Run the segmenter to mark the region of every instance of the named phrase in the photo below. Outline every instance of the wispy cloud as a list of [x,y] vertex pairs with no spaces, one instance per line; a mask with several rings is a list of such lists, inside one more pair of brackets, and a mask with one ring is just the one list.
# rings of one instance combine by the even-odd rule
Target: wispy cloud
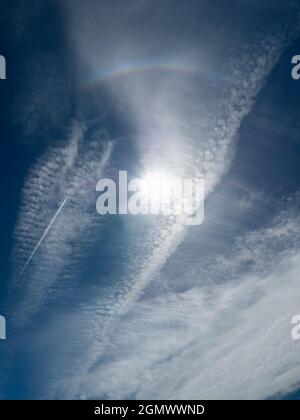
[[[201,327],[213,336],[206,339],[207,352],[219,353],[223,342],[213,335],[217,326],[214,320],[224,317],[223,326],[230,325],[235,316],[228,311],[231,293],[235,296],[232,300],[237,306],[243,290],[247,291],[248,283],[241,280],[238,286],[231,284],[215,292],[215,302],[203,313],[196,302],[194,319],[188,308],[195,300],[203,303],[207,292],[205,288],[196,288],[184,298],[184,304],[174,296],[154,302],[155,313],[161,314],[161,306],[169,309],[162,312],[168,326],[156,341],[144,318],[154,319],[151,327],[156,323],[155,316],[145,303],[136,303],[153,280],[158,278],[169,258],[182,242],[186,234],[186,228],[176,222],[155,222],[143,231],[140,239],[137,227],[128,223],[128,257],[126,266],[122,266],[123,272],[113,286],[101,290],[93,303],[85,307],[83,314],[75,316],[80,325],[89,325],[85,338],[85,352],[79,344],[78,352],[80,361],[75,369],[67,361],[67,355],[63,355],[59,362],[68,370],[68,380],[61,379],[52,385],[50,395],[62,395],[66,397],[85,395],[91,396],[128,397],[132,394],[148,398],[157,396],[153,384],[157,363],[168,366],[174,360],[174,376],[178,375],[173,388],[166,368],[162,376],[162,386],[157,388],[157,395],[164,395],[164,389],[166,398],[199,396],[194,388],[186,388],[185,383],[190,383],[187,378],[178,373],[178,369],[183,369],[179,353],[190,354],[195,359],[193,351],[198,352],[202,345],[201,336],[193,329],[203,317],[208,319],[207,323],[201,322]],[[126,109],[138,133],[136,142],[143,168],[159,167],[163,164],[171,170],[175,167],[182,175],[187,173],[205,177],[206,194],[211,193],[229,168],[233,158],[238,130],[243,119],[251,110],[254,101],[266,78],[278,60],[283,50],[297,31],[297,19],[290,22],[281,22],[274,28],[244,46],[245,51],[231,57],[226,72],[234,75],[226,82],[226,88],[214,95],[209,90],[209,100],[204,100],[200,81],[196,79],[171,77],[166,84],[164,77],[153,80],[142,75],[136,84],[129,79],[108,83],[117,102],[121,91],[121,103],[130,104]],[[127,357],[123,352],[117,363],[106,363],[107,351],[111,351],[114,341],[121,339],[119,325],[132,329],[132,338],[137,350],[130,349],[134,355]],[[185,323],[185,317],[191,317],[187,348],[183,351],[178,344],[179,326]],[[150,380],[143,376],[143,386],[138,379],[139,373],[130,372],[133,384],[129,391],[124,391],[126,380],[129,385],[131,380],[125,372],[125,368],[139,370],[140,365],[144,367]],[[138,311],[137,320],[127,324],[125,315],[131,311]],[[142,352],[146,349],[138,347],[145,340],[148,346],[147,356]],[[254,282],[259,285],[264,279],[253,274]],[[153,342],[141,334],[141,329],[147,331]],[[166,346],[166,362],[160,362]],[[172,311],[172,304],[180,308],[177,314]],[[107,374],[116,379],[101,381]],[[84,50],[83,57],[94,52],[90,50]],[[199,87],[199,94],[190,92],[192,85],[195,93]],[[121,348],[126,348],[124,342],[119,341]],[[178,357],[172,345],[178,348]],[[232,368],[228,362],[228,375]],[[205,359],[198,358],[207,366]],[[80,38],[80,29],[75,37]],[[142,360],[149,364],[147,368]],[[250,300],[252,288],[248,295]]]
[[[239,239],[227,253],[215,261],[215,269],[223,276],[221,282],[212,285],[210,273],[205,273],[202,263],[194,264],[184,275],[193,286],[182,292],[172,291],[172,281],[168,293],[151,295],[151,289],[115,327],[107,352],[101,363],[87,374],[84,385],[77,396],[110,398],[223,399],[265,398],[290,391],[299,384],[299,345],[291,339],[291,317],[299,311],[298,291],[299,285],[299,217],[296,211],[298,204],[294,202],[293,206],[280,214],[265,228],[250,232]],[[157,281],[164,282],[163,272]]]
[[[263,356],[259,362],[253,348],[255,340],[261,351],[268,350],[269,341],[278,345],[284,333],[285,317],[275,310],[282,296],[280,278],[283,265],[290,267],[286,274],[293,311],[296,307],[294,275],[297,263],[288,246],[280,246],[287,251],[286,259],[276,265],[277,271],[271,267],[262,272],[240,270],[237,282],[225,276],[223,285],[210,289],[197,283],[197,279],[204,274],[200,263],[185,274],[195,281],[193,289],[181,294],[173,293],[153,299],[142,296],[153,280],[163,278],[163,270],[172,254],[177,251],[186,237],[187,229],[175,220],[155,220],[140,226],[130,220],[124,224],[126,243],[122,250],[125,263],[118,261],[112,285],[94,287],[94,296],[76,315],[70,314],[64,324],[81,330],[80,340],[72,345],[72,352],[76,350],[76,361],[70,359],[68,349],[57,357],[50,366],[55,382],[46,385],[48,397],[82,397],[206,398],[230,396],[237,392],[242,398],[266,396],[293,385],[292,377],[295,371],[286,379],[277,375],[284,363],[267,363]],[[204,65],[196,54],[199,45],[193,40],[188,44],[186,31],[176,57],[180,64],[188,62],[193,71],[178,73],[173,70],[134,73],[134,77],[119,75],[99,80],[112,97],[119,115],[127,120],[136,134],[134,143],[142,170],[164,167],[181,175],[205,177],[206,195],[212,193],[231,165],[240,124],[249,112],[266,78],[297,29],[297,22],[295,18],[288,22],[283,21],[246,42],[239,55],[233,54],[228,57],[227,64],[219,76],[225,84],[205,79],[208,73],[215,75],[221,63]],[[69,198],[65,206],[21,278],[22,282],[14,285],[21,295],[21,303],[15,312],[16,321],[23,322],[36,312],[61,282],[76,277],[78,265],[88,243],[92,240],[96,214],[91,208],[95,206],[94,197],[86,187],[89,182],[98,178],[109,161],[111,144],[103,139],[101,131],[88,142],[85,127],[75,122],[66,145],[50,149],[38,162],[26,182],[19,220],[15,231],[16,247],[13,260],[18,274],[29,258],[63,200]],[[113,68],[118,58],[128,59],[132,50],[143,59],[162,44],[159,55],[162,60],[167,53],[168,63],[175,58],[168,53],[167,30],[155,32],[147,27],[138,38],[140,27],[132,24],[132,13],[143,13],[149,2],[122,15],[123,7],[112,12],[111,25],[97,25],[99,32],[89,22],[97,14],[92,7],[78,7],[78,1],[69,13],[73,15],[73,40],[78,49],[82,67],[88,67],[92,79],[101,63]],[[254,267],[259,267],[267,253],[266,241],[269,233],[273,241],[280,224],[287,229],[286,219],[282,216],[270,229],[253,233],[253,248],[250,242],[251,233],[243,241],[242,252],[237,248],[216,262],[216,269],[233,277],[250,251]],[[264,321],[266,308],[280,318],[281,335],[269,334]],[[294,360],[294,352],[287,343],[287,364],[288,368]],[[261,386],[251,388],[254,369],[257,373]],[[260,234],[262,245],[261,253],[254,256]],[[272,387],[266,385],[265,376],[274,382]],[[237,364],[236,376],[232,377],[232,367]],[[276,321],[268,326],[275,329]],[[295,232],[287,232],[295,239]],[[232,259],[232,267],[225,259]],[[102,40],[110,40],[109,46]],[[271,257],[278,255],[275,249]]]
[[[15,230],[15,249],[12,259],[15,273],[12,288],[13,293],[20,293],[22,297],[20,307],[14,311],[14,315],[19,322],[24,323],[41,306],[56,283],[60,283],[69,277],[76,276],[77,264],[95,234],[93,227],[98,231],[95,225],[97,217],[94,208],[95,203],[94,192],[94,186],[108,162],[112,147],[112,143],[107,141],[105,133],[101,131],[93,134],[91,139],[86,138],[84,125],[75,121],[70,131],[69,138],[65,146],[50,148],[46,155],[40,158],[28,177],[23,190],[21,208],[18,221]],[[57,219],[52,223],[55,214]]]

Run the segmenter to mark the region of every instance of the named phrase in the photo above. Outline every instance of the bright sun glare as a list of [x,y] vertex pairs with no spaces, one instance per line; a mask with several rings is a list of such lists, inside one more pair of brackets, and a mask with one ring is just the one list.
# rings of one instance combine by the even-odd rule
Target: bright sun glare
[[176,186],[175,184],[176,178],[164,172],[158,171],[154,171],[152,172],[148,172],[143,179],[142,193],[143,193],[146,200],[150,202],[152,206],[159,207],[169,206],[172,190]]

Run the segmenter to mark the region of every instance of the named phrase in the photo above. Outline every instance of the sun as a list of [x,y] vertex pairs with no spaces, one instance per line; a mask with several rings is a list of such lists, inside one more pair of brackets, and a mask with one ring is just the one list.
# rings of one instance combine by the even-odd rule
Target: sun
[[166,211],[170,208],[170,204],[172,200],[175,187],[176,189],[177,178],[165,172],[161,171],[150,171],[152,172],[147,172],[143,178],[141,192],[143,195],[143,199],[150,203],[152,211],[159,210]]

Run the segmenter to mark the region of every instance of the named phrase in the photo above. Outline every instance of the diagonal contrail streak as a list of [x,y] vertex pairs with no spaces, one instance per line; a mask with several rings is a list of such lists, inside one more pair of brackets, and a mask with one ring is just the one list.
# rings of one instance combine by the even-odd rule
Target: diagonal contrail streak
[[44,239],[54,223],[56,219],[62,210],[65,205],[67,201],[67,198],[65,198],[58,209],[47,227],[41,237],[37,244],[30,255],[21,271],[20,272],[17,278],[17,282],[18,281],[26,269]]

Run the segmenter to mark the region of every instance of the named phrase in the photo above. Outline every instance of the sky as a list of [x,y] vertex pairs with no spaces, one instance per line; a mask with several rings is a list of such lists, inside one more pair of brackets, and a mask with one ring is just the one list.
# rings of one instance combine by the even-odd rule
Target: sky
[[[299,215],[300,193],[299,141],[300,83],[291,77],[291,58],[300,52],[300,6],[297,1],[219,0],[139,0],[35,1],[15,0],[13,7],[6,1],[0,0],[0,52],[7,60],[7,80],[0,80],[0,160],[2,203],[0,210],[0,314],[6,316],[7,340],[0,340],[0,399],[300,399],[300,342],[291,338],[292,317],[300,313],[299,288],[300,250]],[[131,178],[162,172],[183,178],[202,178],[205,184],[204,222],[197,226],[186,226],[180,218],[149,215],[99,215],[96,210],[97,183],[100,178],[116,179],[119,170],[126,170]]]

